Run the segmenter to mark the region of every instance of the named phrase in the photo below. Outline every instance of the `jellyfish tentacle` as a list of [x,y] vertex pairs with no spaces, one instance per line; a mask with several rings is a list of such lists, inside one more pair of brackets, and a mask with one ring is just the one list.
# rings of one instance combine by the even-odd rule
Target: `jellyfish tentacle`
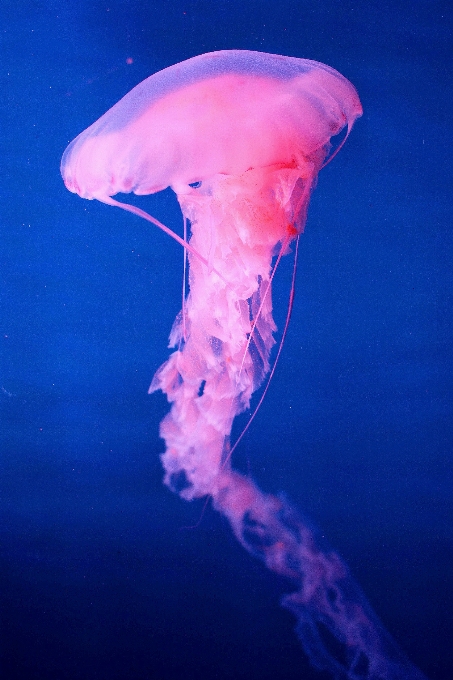
[[272,268],[272,270],[260,301],[258,309],[252,320],[251,328],[244,351],[240,367],[238,379],[239,379],[244,363],[246,357],[249,350],[250,344],[252,342],[255,329],[259,320],[269,291],[270,291],[274,276],[283,254],[285,254],[289,244],[293,237],[290,230],[282,243],[278,254],[277,259]]
[[278,497],[264,493],[248,478],[228,468],[219,479],[213,495],[214,507],[227,518],[238,540],[248,552],[265,563],[266,567],[294,583],[296,590],[282,599],[282,605],[293,613],[297,620],[296,632],[312,665],[320,670],[329,671],[337,680],[426,680],[425,676],[412,664],[387,632],[368,603],[362,591],[351,575],[346,564],[305,517],[288,502],[284,495]]
[[254,420],[262,404],[267,393],[278,363],[286,336],[289,325],[293,307],[295,292],[295,285],[297,269],[298,252],[300,236],[299,234],[296,240],[291,287],[289,295],[287,311],[285,323],[275,359],[265,385],[264,389],[256,406],[248,421],[228,453],[228,460],[229,460],[246,433]]
[[[187,338],[186,317],[186,287],[187,265],[187,249],[184,245],[183,256],[183,270],[182,293],[182,338],[185,343]],[[187,241],[187,219],[183,214],[183,239],[186,244]]]
[[[255,172],[245,178],[219,177],[208,184],[204,201],[199,193],[193,202],[189,196],[179,197],[182,210],[192,225],[191,243],[203,254],[209,246],[204,236],[204,226],[215,218],[218,233],[214,253],[216,265],[228,281],[228,285],[213,279],[212,273],[189,251],[190,291],[187,301],[187,340],[180,351],[175,351],[155,376],[152,387],[165,391],[171,404],[170,412],[161,424],[161,435],[167,445],[161,458],[165,471],[165,484],[187,500],[207,495],[212,498],[214,507],[228,519],[236,536],[247,551],[264,562],[269,569],[294,582],[296,590],[284,598],[281,603],[296,615],[298,636],[313,666],[328,671],[338,680],[425,680],[423,675],[405,658],[372,611],[341,558],[321,541],[309,523],[284,499],[261,492],[250,478],[241,475],[231,468],[231,457],[237,444],[231,448],[229,438],[234,417],[246,408],[258,383],[271,371],[269,361],[275,327],[273,320],[270,284],[272,256],[276,243],[285,243],[287,228],[282,219],[290,208],[288,203],[274,205],[274,223],[266,225],[277,240],[271,246],[266,233],[257,230],[258,218],[256,203],[262,199],[262,191],[255,188],[259,173]],[[294,300],[299,238],[297,236],[292,279],[283,339],[287,332]],[[261,187],[275,187],[283,176],[268,169],[260,177]],[[255,339],[248,343],[252,325],[249,312],[251,307],[260,312]],[[171,337],[174,343],[182,329],[179,321]],[[295,200],[302,216],[307,210]],[[246,229],[244,215],[250,220]]]
[[207,268],[221,278],[223,278],[221,274],[210,264],[208,260],[204,257],[184,239],[179,236],[169,228],[145,211],[133,205],[118,201],[108,196],[103,196],[97,195],[96,199],[102,202],[122,209],[132,213],[150,222],[163,231],[177,242],[184,248],[200,259]]

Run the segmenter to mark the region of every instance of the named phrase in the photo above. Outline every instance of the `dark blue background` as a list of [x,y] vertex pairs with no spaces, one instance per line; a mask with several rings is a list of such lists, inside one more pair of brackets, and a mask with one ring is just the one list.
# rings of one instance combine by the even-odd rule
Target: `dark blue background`
[[[186,504],[161,485],[159,422],[168,408],[163,395],[146,395],[154,371],[167,357],[167,336],[180,305],[182,249],[151,225],[113,208],[82,200],[66,191],[59,175],[59,161],[66,144],[143,78],[166,66],[206,51],[233,48],[260,50],[322,61],[338,69],[357,86],[365,111],[338,157],[321,173],[301,245],[294,314],[281,361],[261,411],[236,454],[236,465],[250,471],[264,490],[285,492],[319,525],[350,566],[388,630],[432,680],[452,680],[452,644],[452,364],[451,3],[432,0],[385,1],[225,0],[83,0],[68,2],[3,0],[0,11],[2,172],[1,179],[1,519],[1,677],[7,680],[278,679],[313,678],[294,634],[292,616],[277,605],[286,586],[242,550],[221,518],[208,508],[196,529],[182,529],[199,519],[203,503]],[[135,202],[177,230],[182,218],[170,191]],[[290,258],[276,278],[275,309],[280,327],[288,300]]]

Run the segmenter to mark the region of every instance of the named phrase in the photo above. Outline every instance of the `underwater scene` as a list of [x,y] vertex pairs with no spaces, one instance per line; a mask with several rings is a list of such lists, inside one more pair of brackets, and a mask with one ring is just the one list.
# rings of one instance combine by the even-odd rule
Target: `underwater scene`
[[453,551],[452,170],[448,140],[451,105],[452,12],[448,2],[416,2],[179,0],[7,1],[0,7],[3,97],[0,104],[3,172],[1,187],[0,522],[0,678],[7,680],[122,680],[225,679],[452,680]]

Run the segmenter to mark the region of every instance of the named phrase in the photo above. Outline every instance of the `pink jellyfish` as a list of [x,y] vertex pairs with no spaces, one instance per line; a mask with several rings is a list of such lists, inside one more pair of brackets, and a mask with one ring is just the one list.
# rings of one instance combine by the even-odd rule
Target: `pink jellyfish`
[[[314,61],[248,51],[231,50],[204,54],[168,68],[144,80],[69,145],[62,158],[61,171],[67,188],[82,197],[116,205],[148,219],[178,240],[188,252],[190,291],[170,333],[170,343],[175,350],[154,377],[149,392],[162,389],[172,406],[159,431],[167,446],[162,458],[166,484],[186,500],[209,495],[215,507],[227,517],[237,538],[248,551],[261,558],[269,568],[293,580],[297,590],[282,601],[298,618],[297,632],[314,666],[350,680],[424,677],[405,658],[376,619],[338,554],[318,545],[313,530],[285,499],[266,495],[248,478],[231,469],[230,434],[234,417],[249,407],[251,397],[268,373],[275,326],[272,316],[271,282],[277,261],[303,232],[310,195],[331,148],[331,138],[346,128],[346,137],[362,110],[357,93],[349,81],[330,67]],[[184,217],[185,230],[190,221],[191,240],[179,237],[142,210],[110,198],[118,193],[152,194],[170,186],[175,191]]]

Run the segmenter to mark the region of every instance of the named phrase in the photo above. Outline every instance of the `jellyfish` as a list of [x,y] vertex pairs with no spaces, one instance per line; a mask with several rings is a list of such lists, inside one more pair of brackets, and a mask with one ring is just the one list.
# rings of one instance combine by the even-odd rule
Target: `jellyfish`
[[[320,170],[337,153],[363,109],[353,84],[332,68],[315,61],[250,51],[229,50],[204,54],[162,70],[139,84],[69,145],[62,158],[61,171],[66,187],[79,196],[122,208],[149,220],[178,241],[187,253],[189,289],[170,334],[170,347],[174,350],[153,377],[149,392],[163,391],[172,407],[159,428],[166,447],[161,457],[167,486],[186,500],[207,497],[228,520],[240,544],[272,570],[294,583],[295,591],[283,598],[282,604],[296,615],[298,637],[315,668],[349,680],[421,680],[424,676],[407,659],[374,614],[341,558],[320,540],[316,530],[284,497],[263,493],[251,478],[233,469],[230,437],[234,418],[249,408],[251,397],[271,372],[270,360],[276,328],[272,314],[272,281],[279,260],[298,244],[305,225],[308,204]],[[117,193],[153,194],[170,186],[176,194],[185,221],[183,238],[136,206],[113,199]],[[293,285],[286,320],[288,326],[294,290]]]

